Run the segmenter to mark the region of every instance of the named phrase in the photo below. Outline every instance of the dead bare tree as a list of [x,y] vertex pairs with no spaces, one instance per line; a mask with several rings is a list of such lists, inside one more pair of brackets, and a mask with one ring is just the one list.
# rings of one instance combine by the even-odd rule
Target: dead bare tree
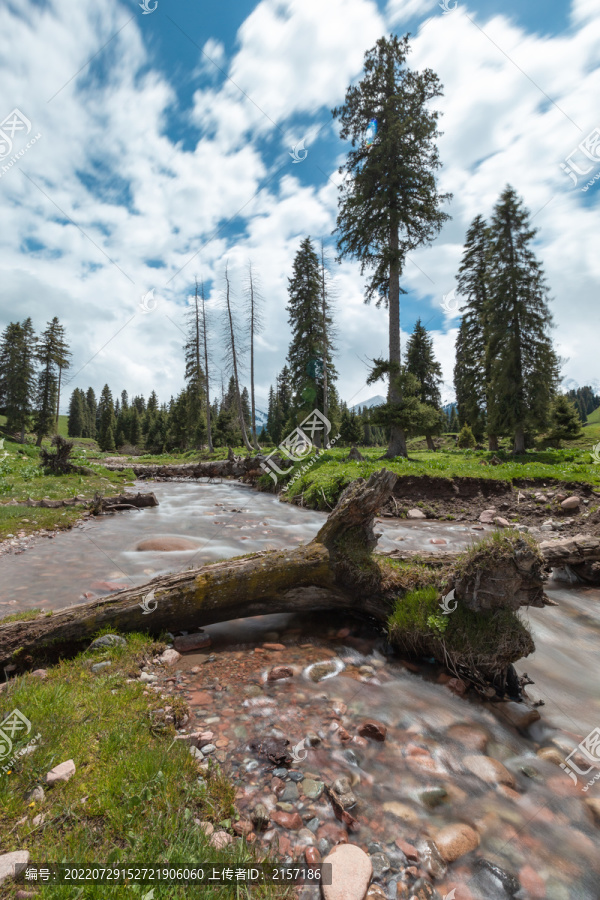
[[247,269],[247,279],[245,289],[250,340],[250,388],[251,410],[251,422],[252,444],[256,450],[260,450],[256,432],[255,395],[254,360],[254,337],[260,333],[263,323],[261,314],[262,298],[260,291],[260,286],[253,268],[252,260],[248,260]]
[[224,333],[226,352],[226,363],[233,373],[240,426],[244,445],[247,451],[252,452],[253,448],[249,441],[242,407],[239,374],[239,341],[236,342],[236,331],[233,318],[231,288],[228,270],[228,260],[225,265],[224,317]]

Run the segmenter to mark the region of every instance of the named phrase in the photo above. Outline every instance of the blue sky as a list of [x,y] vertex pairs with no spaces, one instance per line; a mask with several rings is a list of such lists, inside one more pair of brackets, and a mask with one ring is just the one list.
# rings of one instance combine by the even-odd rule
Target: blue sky
[[[507,182],[522,195],[538,226],[537,251],[546,269],[565,384],[596,382],[597,289],[600,273],[596,231],[600,180],[581,190],[600,168],[592,132],[599,127],[600,29],[595,0],[447,3],[445,11],[437,0],[269,0],[204,4],[173,0],[147,0],[147,15],[136,0],[109,0],[101,5],[25,0],[0,9],[4,131],[13,143],[0,145],[0,203],[2,207],[0,326],[30,314],[38,330],[55,314],[65,323],[74,355],[63,409],[73,388],[109,384],[114,392],[147,393],[154,387],[163,401],[183,387],[182,327],[195,275],[207,282],[213,326],[213,379],[227,377],[218,340],[224,264],[228,261],[237,302],[241,304],[247,263],[250,258],[263,286],[265,327],[258,346],[257,391],[260,406],[283,363],[288,346],[287,285],[294,254],[305,234],[324,240],[333,255],[338,171],[346,150],[329,110],[342,102],[347,85],[360,78],[364,53],[385,32],[413,33],[411,66],[433,68],[443,81],[440,188],[455,195],[448,208],[452,217],[432,246],[414,252],[403,273],[403,341],[419,316],[431,331],[444,372],[444,399],[451,399],[458,298],[453,293],[466,227],[477,213],[488,216]],[[358,264],[332,265],[336,294],[339,387],[342,397],[353,404],[377,392],[365,386],[369,360],[386,352],[386,311],[365,306]],[[571,179],[561,168],[568,156],[583,174]],[[291,150],[301,140],[307,156],[295,164]],[[587,155],[577,146],[591,134]],[[152,304],[141,301],[152,290]]]

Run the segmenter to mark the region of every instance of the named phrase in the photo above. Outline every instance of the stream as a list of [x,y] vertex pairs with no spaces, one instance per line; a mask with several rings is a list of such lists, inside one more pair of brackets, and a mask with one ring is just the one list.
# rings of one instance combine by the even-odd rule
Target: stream
[[[518,731],[496,716],[492,705],[454,695],[447,675],[438,665],[386,656],[383,636],[344,616],[267,616],[209,626],[212,649],[183,656],[173,672],[157,665],[154,690],[186,697],[193,717],[190,727],[211,733],[212,751],[236,784],[238,809],[249,819],[258,802],[271,814],[270,826],[256,836],[264,846],[276,846],[285,860],[322,858],[338,840],[354,841],[370,854],[381,897],[404,900],[414,894],[423,900],[455,891],[452,900],[598,900],[600,893],[599,815],[600,781],[584,792],[585,779],[575,784],[558,765],[590,731],[600,726],[600,590],[550,581],[546,590],[559,606],[525,612],[538,649],[516,667],[536,682],[527,691],[532,700],[542,700],[541,719]],[[86,521],[69,532],[32,542],[24,553],[0,557],[0,615],[33,608],[59,609],[165,573],[253,551],[288,547],[312,539],[327,516],[278,502],[275,497],[232,482],[208,483],[153,483],[160,506]],[[443,523],[378,520],[379,548],[459,549],[482,537],[481,529]],[[267,735],[304,743],[291,770],[276,769],[249,748],[252,741]],[[479,836],[479,845],[446,866],[435,851],[435,839],[450,845],[461,822],[472,826]],[[335,818],[322,786],[336,783],[355,802],[348,808],[361,828],[348,834]],[[360,726],[373,719],[388,728],[383,742],[359,736]],[[175,538],[190,542],[186,550],[139,549],[140,543],[159,548]],[[294,676],[269,682],[267,673],[278,664],[291,668]],[[434,881],[436,896],[421,884],[424,872]]]

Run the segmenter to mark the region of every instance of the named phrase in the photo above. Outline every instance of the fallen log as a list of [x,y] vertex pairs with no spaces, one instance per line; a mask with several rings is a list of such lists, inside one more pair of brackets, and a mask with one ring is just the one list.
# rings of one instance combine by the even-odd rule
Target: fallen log
[[[167,630],[190,630],[234,618],[280,612],[336,609],[370,616],[390,629],[390,635],[402,649],[435,657],[457,671],[471,670],[477,679],[496,679],[511,663],[534,650],[532,637],[513,611],[520,604],[543,605],[542,559],[534,541],[512,532],[504,534],[500,549],[495,541],[491,550],[484,540],[479,556],[476,547],[441,570],[423,565],[404,568],[372,555],[378,536],[373,532],[374,517],[393,489],[396,475],[384,470],[373,474],[367,483],[360,478],[346,489],[315,539],[306,545],[283,551],[266,551],[158,577],[141,586],[125,589],[100,600],[44,614],[29,620],[0,623],[0,663],[17,662],[25,668],[27,654],[53,651],[85,641],[107,627],[119,631],[146,631],[156,635]],[[486,572],[490,566],[494,579],[502,577],[503,566],[507,584],[501,609],[487,607],[480,599],[485,596]],[[461,583],[459,611],[444,620],[438,605],[450,582]],[[388,619],[399,603],[402,618],[406,609],[409,619],[400,629]],[[426,615],[415,601],[415,589],[428,588]],[[472,634],[482,644],[474,649]],[[441,631],[439,621],[449,627]]]
[[[36,500],[29,498],[22,504],[28,507],[47,508],[60,508],[81,505],[88,508],[100,505],[103,510],[114,510],[128,508],[135,508],[139,509],[155,507],[159,505],[158,501],[154,493],[123,494],[108,498],[96,497],[92,500],[82,497],[76,496],[72,498],[57,500],[44,499]],[[21,505],[17,503],[12,505]]]

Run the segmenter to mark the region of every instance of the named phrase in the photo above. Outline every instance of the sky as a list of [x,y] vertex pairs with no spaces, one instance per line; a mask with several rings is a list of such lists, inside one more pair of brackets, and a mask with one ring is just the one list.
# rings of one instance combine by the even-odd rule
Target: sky
[[73,356],[60,409],[65,413],[74,387],[147,395],[155,388],[162,403],[184,387],[184,325],[196,277],[205,283],[211,326],[213,391],[228,377],[220,342],[223,274],[227,262],[240,326],[248,260],[261,282],[264,328],[257,341],[256,404],[265,409],[269,387],[284,364],[290,338],[286,303],[294,255],[306,234],[324,243],[332,262],[340,396],[352,406],[384,390],[384,385],[366,386],[370,360],[387,354],[387,310],[364,304],[364,284],[357,261],[335,262],[335,231],[340,166],[348,149],[330,112],[361,77],[365,53],[385,33],[411,34],[411,68],[432,68],[442,81],[439,190],[454,194],[444,209],[452,216],[432,244],[411,253],[402,276],[402,342],[419,317],[430,331],[443,372],[443,400],[451,401],[455,342],[460,316],[456,281],[466,230],[477,213],[487,218],[508,182],[523,198],[538,231],[535,248],[546,274],[564,387],[600,383],[598,360],[600,256],[597,237],[600,202],[600,21],[597,0],[518,0],[466,2],[455,0],[223,0],[217,5],[184,0],[109,0],[85,5],[78,0],[6,0],[0,9],[0,72],[3,89],[0,112],[0,328],[30,315],[38,333],[54,315],[65,325]]

